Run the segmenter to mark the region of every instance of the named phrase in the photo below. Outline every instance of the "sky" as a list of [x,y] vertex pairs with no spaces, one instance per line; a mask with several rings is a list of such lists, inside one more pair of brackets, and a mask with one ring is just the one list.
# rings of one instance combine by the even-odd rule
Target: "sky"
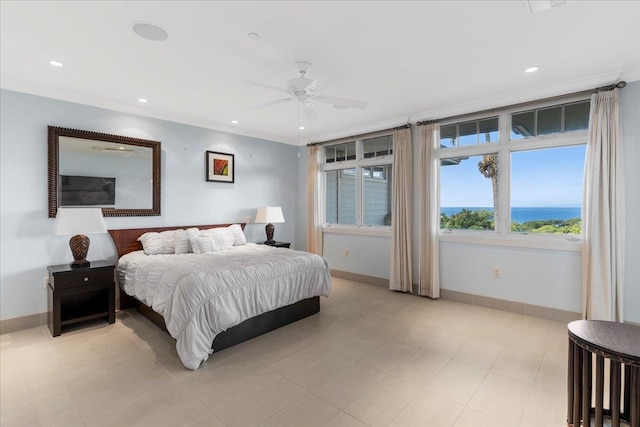
[[[582,198],[583,176],[586,145],[559,148],[513,152],[511,163],[512,174],[510,196],[512,207],[580,207]],[[478,163],[483,156],[471,156],[466,160],[462,160],[459,165],[441,166],[441,207],[493,207],[493,201],[491,180],[483,176],[478,170]]]

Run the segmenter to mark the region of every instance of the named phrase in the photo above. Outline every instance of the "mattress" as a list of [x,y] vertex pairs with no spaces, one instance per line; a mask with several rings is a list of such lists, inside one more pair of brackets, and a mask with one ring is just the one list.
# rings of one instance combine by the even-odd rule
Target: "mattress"
[[228,250],[203,254],[157,255],[145,255],[143,251],[132,252],[121,257],[118,263],[119,284],[125,292],[141,301],[163,316],[169,333],[176,341],[177,352],[184,366],[190,369],[197,369],[215,349],[210,348],[216,335],[252,317],[316,296],[328,297],[331,292],[331,280],[328,262],[320,256],[305,252],[253,244],[247,244]]

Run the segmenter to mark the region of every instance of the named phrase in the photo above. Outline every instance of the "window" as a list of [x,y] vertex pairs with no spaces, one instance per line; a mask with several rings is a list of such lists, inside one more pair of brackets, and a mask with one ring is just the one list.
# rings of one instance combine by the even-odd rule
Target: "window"
[[321,169],[324,175],[325,190],[324,223],[333,225],[356,226],[389,226],[391,222],[391,206],[393,147],[393,138],[391,134],[381,134],[375,136],[327,145],[323,148],[325,159]]
[[441,124],[439,156],[440,162],[440,226],[442,230],[469,230],[503,234],[581,234],[581,208],[583,177],[589,110],[589,100],[578,100],[574,102],[552,105],[543,105],[529,110],[505,109],[498,116]]

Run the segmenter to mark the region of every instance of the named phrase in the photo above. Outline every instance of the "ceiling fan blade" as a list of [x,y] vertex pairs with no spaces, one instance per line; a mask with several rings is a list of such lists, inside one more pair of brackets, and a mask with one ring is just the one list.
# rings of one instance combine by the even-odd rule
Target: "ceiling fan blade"
[[308,103],[303,103],[305,104],[301,104],[301,106],[307,120],[317,120],[319,117],[315,108],[312,104]]
[[266,103],[257,105],[250,108],[248,109],[250,110],[254,110],[266,108],[275,105],[293,100],[294,99],[296,99],[292,97],[290,98],[286,98],[268,102]]
[[320,102],[332,104],[339,107],[345,107],[362,109],[366,109],[368,102],[366,101],[344,98],[332,96],[321,95],[317,95],[312,98]]
[[265,88],[279,92],[289,94],[289,93],[286,89],[261,83],[259,82],[249,81],[245,81],[245,83],[255,86]]
[[320,76],[312,81],[307,87],[307,88],[312,90],[316,92],[323,90],[325,88],[337,83],[339,80],[334,77],[330,77]]

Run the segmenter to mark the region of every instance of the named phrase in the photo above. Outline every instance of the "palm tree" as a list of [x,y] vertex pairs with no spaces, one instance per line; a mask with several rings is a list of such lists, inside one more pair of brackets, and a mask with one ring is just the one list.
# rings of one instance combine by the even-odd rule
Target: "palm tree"
[[479,170],[485,178],[490,178],[492,182],[493,195],[494,213],[494,227],[499,216],[498,213],[498,154],[488,154],[483,156],[483,158],[478,164],[478,168]]

